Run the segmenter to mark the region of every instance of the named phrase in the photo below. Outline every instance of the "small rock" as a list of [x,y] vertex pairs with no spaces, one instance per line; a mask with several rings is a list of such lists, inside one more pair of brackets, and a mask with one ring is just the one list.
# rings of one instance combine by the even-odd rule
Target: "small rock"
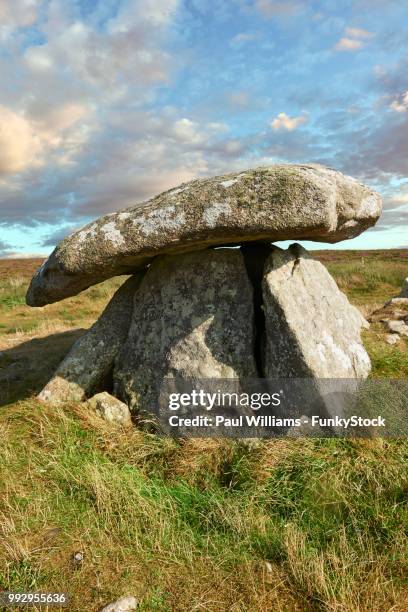
[[388,330],[395,334],[399,334],[403,336],[408,337],[408,326],[404,321],[400,320],[389,320],[386,324]]
[[388,334],[385,339],[388,344],[393,345],[397,343],[400,339],[399,335],[395,333],[391,334]]
[[408,306],[408,297],[394,297],[385,304],[385,306]]
[[84,553],[83,553],[80,551],[75,551],[72,556],[72,560],[75,565],[80,565],[83,563],[84,557]]
[[131,612],[135,610],[138,606],[138,601],[135,597],[131,596],[124,596],[100,609],[100,612]]
[[108,422],[124,426],[128,426],[132,425],[130,412],[127,405],[115,397],[106,392],[95,394],[91,399],[88,400],[87,404],[99,414],[103,418]]

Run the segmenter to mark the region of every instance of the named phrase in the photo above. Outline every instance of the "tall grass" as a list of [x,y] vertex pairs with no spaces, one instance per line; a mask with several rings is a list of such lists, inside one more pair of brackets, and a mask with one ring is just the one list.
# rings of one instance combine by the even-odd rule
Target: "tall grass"
[[[174,440],[158,438],[135,429],[127,432],[111,428],[82,406],[45,407],[29,395],[45,381],[78,334],[72,328],[90,326],[123,279],[112,279],[63,302],[32,310],[22,303],[30,272],[26,262],[14,267],[8,261],[0,285],[0,403],[10,402],[0,410],[0,588],[18,590],[68,591],[72,597],[70,611],[90,611],[126,593],[139,597],[141,611],[245,611],[406,612],[408,597],[408,469],[408,443],[404,440],[330,440],[306,439],[269,441],[254,445],[224,440]],[[366,315],[398,292],[407,268],[402,257],[380,254],[339,259],[330,253],[326,263],[341,288]],[[377,323],[362,335],[373,364],[373,376],[408,376],[407,342],[403,340],[396,346],[387,346],[382,325]],[[73,556],[77,550],[84,554],[83,563],[76,563]]]
[[[196,441],[174,442],[137,431],[129,433],[113,430],[79,406],[55,410],[28,400],[15,405],[0,421],[3,435],[0,457],[2,472],[0,512],[4,546],[0,561],[1,588],[21,589],[66,590],[73,594],[73,609],[88,610],[127,591],[141,598],[144,609],[175,610],[285,610],[404,610],[406,600],[407,536],[408,446],[407,442],[288,440],[266,442],[254,448],[233,441]],[[77,549],[84,553],[84,563],[77,567],[71,556]]]

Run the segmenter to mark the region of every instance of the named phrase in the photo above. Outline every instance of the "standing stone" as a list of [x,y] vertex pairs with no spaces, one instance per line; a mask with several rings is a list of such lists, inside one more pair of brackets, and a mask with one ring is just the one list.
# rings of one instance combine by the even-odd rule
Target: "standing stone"
[[89,330],[77,340],[58,368],[53,377],[37,397],[42,400],[53,403],[62,403],[70,401],[81,401],[108,386],[116,356],[125,341],[130,325],[134,295],[140,284],[143,274],[139,273],[126,281],[117,291],[99,318]]
[[160,390],[165,379],[198,380],[205,378],[226,378],[253,377],[257,375],[254,357],[253,291],[240,250],[218,249],[173,256],[163,256],[156,259],[149,268],[136,296],[129,335],[118,358],[114,373],[114,394],[130,405],[131,410],[148,412],[157,407]]
[[263,288],[266,328],[265,371],[266,377],[329,378],[366,378],[371,368],[370,360],[361,342],[360,335],[361,327],[367,324],[358,310],[349,303],[346,297],[338,288],[334,280],[323,265],[311,257],[306,250],[299,245],[293,244],[287,251],[276,247],[266,261]]

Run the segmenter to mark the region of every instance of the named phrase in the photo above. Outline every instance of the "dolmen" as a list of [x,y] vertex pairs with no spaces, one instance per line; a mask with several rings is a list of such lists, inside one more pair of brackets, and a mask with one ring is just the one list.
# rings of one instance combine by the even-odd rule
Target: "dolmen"
[[[53,403],[84,400],[108,389],[134,413],[148,410],[156,401],[164,380],[176,377],[187,380],[265,378],[339,378],[364,379],[370,371],[370,361],[360,339],[361,327],[368,325],[357,309],[350,304],[324,266],[295,241],[302,240],[334,243],[354,237],[375,224],[381,213],[381,196],[352,178],[320,165],[273,165],[186,183],[135,206],[101,217],[63,240],[32,279],[27,295],[27,303],[32,306],[42,306],[77,294],[92,285],[118,275],[128,276],[96,322],[74,345],[38,397]],[[295,240],[286,251],[272,244],[282,240]]]

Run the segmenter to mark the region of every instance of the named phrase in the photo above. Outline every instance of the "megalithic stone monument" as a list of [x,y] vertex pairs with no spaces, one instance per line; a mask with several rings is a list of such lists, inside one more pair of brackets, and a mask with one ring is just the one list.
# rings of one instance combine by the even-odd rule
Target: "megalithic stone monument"
[[51,402],[80,401],[103,389],[104,381],[109,380],[110,389],[135,412],[155,400],[162,379],[175,376],[187,379],[203,377],[236,379],[254,377],[365,378],[370,371],[370,361],[360,339],[360,329],[367,323],[340,291],[328,271],[297,244],[285,251],[271,244],[279,240],[306,240],[333,243],[354,237],[375,224],[381,213],[381,199],[378,194],[350,177],[320,165],[274,165],[187,183],[135,206],[100,218],[62,241],[34,276],[27,294],[27,304],[41,306],[66,298],[115,275],[132,276],[118,291],[98,321],[73,347],[41,394],[40,399]]

